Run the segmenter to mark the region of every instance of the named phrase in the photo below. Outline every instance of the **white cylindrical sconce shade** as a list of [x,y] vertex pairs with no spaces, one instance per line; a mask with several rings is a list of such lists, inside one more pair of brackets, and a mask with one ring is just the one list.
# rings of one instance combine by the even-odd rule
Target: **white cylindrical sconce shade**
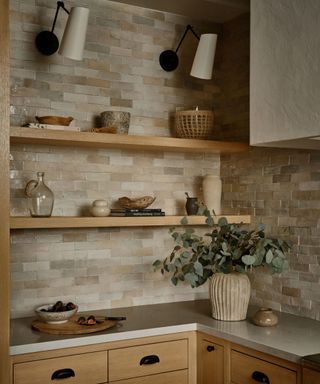
[[202,79],[212,79],[212,74],[215,52],[216,48],[217,36],[216,34],[202,34],[198,45],[190,75]]
[[68,58],[76,60],[83,60],[83,52],[85,44],[86,34],[88,22],[89,14],[89,9],[82,7],[73,7],[70,12],[60,46],[59,50],[59,54]]

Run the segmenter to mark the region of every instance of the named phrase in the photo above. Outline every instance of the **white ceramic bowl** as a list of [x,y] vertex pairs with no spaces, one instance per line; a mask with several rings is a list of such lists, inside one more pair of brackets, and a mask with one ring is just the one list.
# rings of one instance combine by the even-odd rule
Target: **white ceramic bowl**
[[49,324],[59,324],[66,323],[72,316],[76,314],[78,310],[78,306],[75,308],[71,310],[59,312],[54,312],[42,311],[42,309],[44,309],[49,310],[47,309],[53,306],[53,304],[48,304],[39,307],[35,309],[35,311],[38,317],[44,321]]

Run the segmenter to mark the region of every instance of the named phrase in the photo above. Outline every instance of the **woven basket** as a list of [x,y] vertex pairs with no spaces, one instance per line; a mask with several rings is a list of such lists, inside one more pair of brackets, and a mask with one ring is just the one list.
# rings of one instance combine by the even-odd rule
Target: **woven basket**
[[176,136],[181,138],[200,139],[207,139],[209,136],[213,127],[213,122],[214,118],[213,111],[207,110],[192,110],[188,111],[180,111],[176,112],[175,125]]

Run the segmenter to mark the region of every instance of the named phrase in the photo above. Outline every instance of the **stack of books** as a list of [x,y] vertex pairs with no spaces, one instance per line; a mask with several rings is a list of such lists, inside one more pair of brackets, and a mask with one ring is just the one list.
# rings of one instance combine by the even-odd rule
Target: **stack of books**
[[110,217],[111,216],[121,216],[125,217],[130,216],[132,217],[137,216],[135,217],[142,216],[165,216],[165,212],[163,212],[160,208],[156,208],[154,209],[111,209]]
[[48,124],[36,123],[28,123],[23,126],[26,127],[38,129],[47,129],[56,130],[71,131],[75,131],[80,132],[80,127],[71,126],[57,125]]

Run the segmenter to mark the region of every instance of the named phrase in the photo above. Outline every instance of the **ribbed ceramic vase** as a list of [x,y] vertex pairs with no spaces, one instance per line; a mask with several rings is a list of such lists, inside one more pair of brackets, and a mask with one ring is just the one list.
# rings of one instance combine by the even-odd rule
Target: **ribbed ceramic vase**
[[210,211],[214,210],[214,212],[217,216],[221,214],[221,201],[222,187],[222,183],[220,177],[215,175],[206,175],[203,179],[202,183],[204,203]]
[[246,274],[234,272],[229,274],[217,273],[210,278],[209,287],[210,298],[212,307],[212,317],[218,320],[233,321],[238,321],[246,319],[247,312],[251,289],[249,277]]

